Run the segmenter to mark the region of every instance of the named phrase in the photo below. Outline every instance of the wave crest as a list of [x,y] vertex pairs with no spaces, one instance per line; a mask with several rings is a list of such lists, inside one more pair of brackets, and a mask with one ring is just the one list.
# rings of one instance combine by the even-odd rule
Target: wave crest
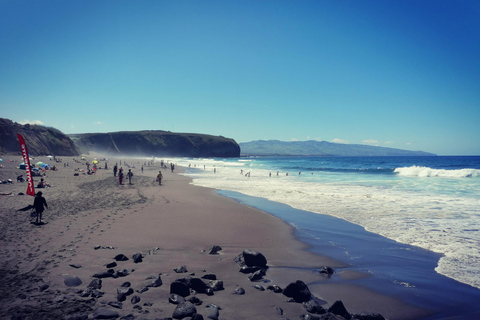
[[419,166],[412,166],[410,167],[403,167],[397,168],[393,171],[401,176],[420,177],[436,177],[459,178],[463,178],[480,177],[480,169],[457,169],[453,170],[439,169],[435,169],[427,167]]

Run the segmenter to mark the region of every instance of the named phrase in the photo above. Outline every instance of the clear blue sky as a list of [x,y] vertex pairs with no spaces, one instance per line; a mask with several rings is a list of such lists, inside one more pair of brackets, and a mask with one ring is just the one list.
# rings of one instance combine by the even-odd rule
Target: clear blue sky
[[480,155],[480,1],[449,0],[271,1],[254,0],[222,1],[137,1],[107,0],[51,1],[0,0],[0,116],[18,122],[31,121],[57,128],[65,133],[106,132],[132,130],[164,130],[222,135],[243,143],[254,140],[319,140],[366,144],[432,152],[444,155]]

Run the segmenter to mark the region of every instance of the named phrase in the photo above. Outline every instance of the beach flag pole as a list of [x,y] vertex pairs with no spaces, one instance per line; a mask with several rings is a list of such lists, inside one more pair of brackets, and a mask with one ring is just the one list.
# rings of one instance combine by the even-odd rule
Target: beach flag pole
[[21,134],[17,134],[19,141],[26,170],[28,184],[27,191],[27,195],[35,196],[35,192],[34,187],[31,170],[29,157],[26,144],[24,139],[22,135]]

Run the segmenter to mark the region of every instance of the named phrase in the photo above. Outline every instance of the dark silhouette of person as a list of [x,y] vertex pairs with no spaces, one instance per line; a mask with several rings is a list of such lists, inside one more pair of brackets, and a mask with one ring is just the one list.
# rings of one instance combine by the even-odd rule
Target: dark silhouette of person
[[118,168],[117,164],[116,163],[113,169],[114,175],[116,178]]
[[44,207],[48,208],[47,202],[46,201],[44,197],[42,197],[42,192],[40,191],[38,192],[37,192],[35,197],[33,206],[35,209],[37,215],[36,218],[36,222],[37,224],[41,223],[42,218],[42,214],[44,210]]

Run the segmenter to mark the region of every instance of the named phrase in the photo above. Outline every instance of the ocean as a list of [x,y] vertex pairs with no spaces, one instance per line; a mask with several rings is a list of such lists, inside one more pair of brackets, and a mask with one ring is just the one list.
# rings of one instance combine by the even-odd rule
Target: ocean
[[[324,221],[325,216],[338,218],[351,223],[365,231],[385,238],[397,244],[399,249],[407,252],[406,259],[417,248],[433,254],[434,265],[420,268],[433,268],[432,272],[475,288],[471,293],[479,298],[480,276],[480,156],[391,157],[296,157],[259,157],[224,159],[175,159],[176,163],[187,168],[186,175],[193,179],[193,184],[217,189],[221,193],[275,215],[277,210],[270,204],[261,209],[261,199],[300,210],[277,215],[299,230],[304,240],[314,247],[325,249],[321,226],[316,221]],[[376,251],[355,254],[355,250],[361,250],[361,246],[350,248],[344,246],[355,245],[353,240],[350,244],[331,244],[337,249],[337,257],[361,269],[362,263],[357,254],[368,260]],[[408,281],[393,279],[392,283],[406,287],[419,287],[411,277]],[[370,267],[366,271],[370,273],[382,273],[381,268],[374,270]]]

